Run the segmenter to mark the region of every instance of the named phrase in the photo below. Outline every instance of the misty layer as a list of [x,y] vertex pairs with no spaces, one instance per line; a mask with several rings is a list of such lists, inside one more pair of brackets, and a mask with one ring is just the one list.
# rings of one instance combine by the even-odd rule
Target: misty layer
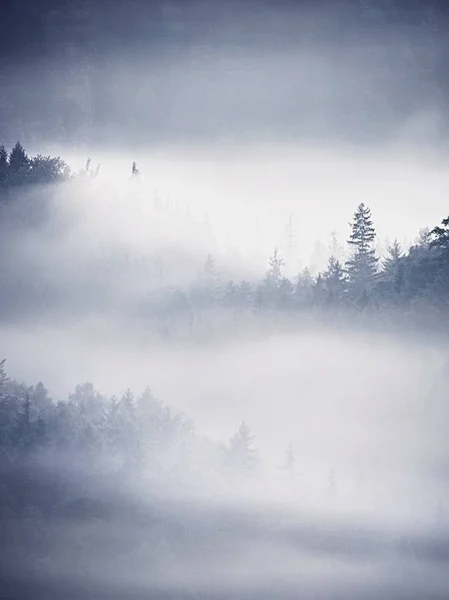
[[[323,391],[318,385],[307,402],[288,406],[288,395],[281,387],[282,402],[274,403],[280,414],[263,423],[249,392],[245,410],[253,414],[267,444],[266,450],[244,421],[226,443],[205,438],[184,415],[158,400],[148,388],[137,397],[129,390],[119,397],[106,398],[89,383],[78,385],[66,401],[52,401],[42,383],[30,387],[6,376],[3,362],[0,368],[1,432],[1,459],[2,593],[20,596],[31,592],[48,597],[127,597],[210,598],[297,597],[298,592],[324,598],[378,598],[388,591],[401,598],[444,598],[448,593],[446,572],[448,515],[444,500],[448,487],[437,466],[448,454],[437,424],[437,389],[426,400],[426,411],[436,418],[421,418],[423,394],[415,391],[420,378],[415,375],[409,387],[393,389],[391,380],[364,394],[362,407],[351,403],[361,397],[334,385],[334,401],[325,403]],[[266,459],[273,454],[273,432],[278,436],[278,463]],[[351,365],[366,387],[372,376]],[[239,415],[239,408],[230,406],[224,412]],[[297,423],[296,432],[285,424],[293,418]],[[278,364],[272,364],[272,375],[283,372]],[[284,339],[278,342],[285,352],[290,344]],[[322,439],[316,447],[313,442],[313,431]],[[370,438],[377,449],[370,457]],[[217,383],[219,374],[207,365]],[[311,411],[307,404],[322,403]],[[380,424],[387,417],[389,429]],[[283,409],[291,413],[280,419]],[[262,366],[263,356],[254,359]],[[407,409],[402,405],[407,393]]]
[[[10,151],[0,150],[0,291],[1,345],[15,376],[30,381],[45,376],[58,399],[73,384],[68,400],[53,401],[42,383],[30,387],[0,371],[1,515],[1,593],[8,596],[82,597],[241,598],[297,598],[299,593],[324,598],[447,597],[447,515],[446,352],[434,331],[444,331],[448,279],[448,222],[424,232],[409,249],[394,241],[380,257],[374,218],[367,204],[356,205],[346,242],[333,233],[328,254],[303,268],[294,217],[288,217],[278,245],[265,258],[263,243],[256,253],[226,245],[216,219],[182,198],[164,198],[136,164],[116,176],[89,162],[75,173],[59,158],[29,157],[19,143]],[[229,222],[237,222],[247,207],[228,213]],[[104,395],[90,383],[76,385],[87,378],[99,382]],[[128,386],[146,391],[137,396],[126,390]]]
[[[152,179],[141,175],[135,163],[128,176],[110,174],[102,176],[100,165],[92,166],[89,158],[85,168],[74,174],[60,158],[42,157],[29,158],[19,142],[10,153],[0,147],[0,239],[1,317],[4,325],[32,319],[37,324],[62,319],[107,318],[131,329],[168,339],[206,339],[214,332],[220,335],[241,329],[257,331],[260,326],[295,328],[301,323],[322,321],[345,325],[361,322],[389,328],[413,328],[441,330],[446,320],[445,294],[449,288],[447,219],[433,229],[422,228],[414,244],[405,246],[396,239],[381,245],[370,206],[362,202],[356,208],[345,240],[332,231],[326,249],[322,232],[312,249],[308,263],[295,216],[287,213],[285,225],[278,233],[262,229],[258,219],[265,208],[229,202],[228,213],[217,211],[215,202],[190,202],[191,189],[171,198],[152,188]],[[265,257],[266,237],[277,242]],[[265,211],[265,226],[270,215]]]

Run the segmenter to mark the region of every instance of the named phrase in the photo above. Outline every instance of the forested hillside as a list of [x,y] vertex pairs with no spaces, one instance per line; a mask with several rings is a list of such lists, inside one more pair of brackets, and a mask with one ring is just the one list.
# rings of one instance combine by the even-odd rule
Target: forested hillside
[[[392,241],[383,256],[377,255],[375,222],[369,207],[362,202],[357,208],[349,225],[346,248],[335,238],[330,249],[326,268],[318,273],[308,266],[294,277],[286,277],[284,268],[296,261],[295,232],[287,227],[281,249],[275,247],[260,278],[240,280],[214,257],[213,249],[204,257],[193,258],[187,267],[185,252],[171,248],[146,255],[119,245],[113,249],[89,250],[80,264],[64,267],[64,278],[58,278],[49,264],[32,262],[33,256],[24,258],[17,243],[25,232],[46,231],[57,240],[67,237],[77,219],[61,202],[55,205],[54,194],[70,197],[82,193],[95,206],[95,198],[112,192],[102,187],[100,166],[93,168],[89,159],[85,168],[76,174],[59,158],[37,156],[30,158],[18,142],[10,152],[0,146],[0,226],[2,230],[0,262],[2,320],[28,315],[51,316],[52,311],[99,312],[103,314],[117,310],[127,319],[143,319],[150,330],[164,336],[195,335],[209,322],[228,328],[239,327],[262,316],[274,322],[292,323],[306,319],[340,321],[345,324],[362,320],[389,327],[428,328],[445,331],[448,324],[449,264],[449,221],[446,217],[432,229],[416,232],[416,242],[405,248],[396,240]],[[185,230],[189,223],[189,214],[180,214],[178,206],[152,198],[139,183],[139,171],[134,163],[123,192],[130,211],[139,214],[135,201],[138,197],[151,206],[153,220],[159,218],[161,228],[178,219]],[[183,285],[174,285],[167,274],[178,262],[185,275]],[[19,296],[13,291],[23,289]]]
[[[234,434],[227,440],[198,431],[193,421],[177,409],[186,391],[180,386],[179,396],[158,399],[150,387],[137,394],[128,389],[107,397],[90,382],[78,384],[70,395],[52,398],[42,382],[31,384],[7,375],[8,361],[0,361],[0,591],[3,596],[55,598],[214,598],[298,598],[298,589],[325,597],[346,598],[350,588],[357,597],[381,597],[385,590],[397,589],[409,598],[445,598],[448,522],[443,472],[447,462],[442,395],[446,373],[436,388],[414,397],[359,386],[370,362],[344,365],[351,382],[345,393],[355,394],[361,413],[394,415],[394,459],[402,466],[401,439],[412,443],[418,414],[420,437],[435,444],[434,469],[411,522],[397,516],[392,526],[385,514],[407,512],[407,486],[397,493],[395,480],[368,462],[343,473],[333,467],[336,456],[325,452],[324,471],[315,471],[312,454],[296,453],[303,440],[276,432],[282,448],[264,447],[249,422],[236,419]],[[86,318],[97,315],[104,319],[112,345],[126,349],[129,339],[139,339],[145,361],[155,364],[155,354],[187,341],[187,371],[199,369],[202,380],[211,377],[203,357],[195,368],[191,349],[205,345],[207,354],[222,350],[222,341],[256,339],[256,346],[278,332],[319,331],[320,325],[365,331],[447,333],[449,280],[449,217],[431,230],[423,230],[410,248],[393,241],[384,256],[377,254],[375,220],[369,207],[360,202],[349,223],[346,250],[335,237],[325,270],[302,269],[294,278],[285,276],[286,266],[296,258],[294,232],[288,227],[283,242],[267,259],[266,271],[241,280],[236,264],[222,264],[212,254],[188,256],[188,238],[177,248],[175,230],[186,236],[191,216],[176,204],[149,195],[137,164],[133,163],[121,187],[111,185],[89,158],[81,171],[73,171],[60,157],[30,156],[19,142],[10,149],[0,146],[0,324],[3,335],[32,322],[34,343],[41,345],[46,327],[82,326]],[[141,204],[150,206],[151,235],[159,234],[157,252],[133,251],[118,239],[102,246],[97,243],[104,220],[119,202],[142,221]],[[295,404],[283,418],[303,423],[302,435],[316,436],[322,446],[328,436],[341,441],[336,410],[346,406],[334,392],[336,372],[324,366],[341,359],[335,353],[322,358],[319,373],[330,373],[328,434],[323,413],[318,430],[307,431],[308,408],[323,401],[315,385],[296,390]],[[210,382],[219,399],[210,397],[208,410],[234,415],[245,398],[219,395],[224,379]],[[270,409],[281,408],[287,384],[294,386],[288,379],[277,380]],[[256,368],[275,372],[274,354],[258,363],[257,350],[252,346]],[[245,393],[263,403],[258,374]],[[233,384],[244,372],[224,364],[224,377]],[[62,337],[53,353],[63,354],[71,341]],[[371,425],[364,422],[356,434],[369,438]],[[111,334],[114,318],[123,324],[122,334]],[[175,359],[167,376],[177,378],[180,365]],[[284,458],[273,465],[265,460],[275,451]],[[87,213],[90,227],[76,229]],[[329,581],[337,582],[330,597]],[[417,465],[412,477],[422,477]],[[200,231],[194,227],[190,244]]]

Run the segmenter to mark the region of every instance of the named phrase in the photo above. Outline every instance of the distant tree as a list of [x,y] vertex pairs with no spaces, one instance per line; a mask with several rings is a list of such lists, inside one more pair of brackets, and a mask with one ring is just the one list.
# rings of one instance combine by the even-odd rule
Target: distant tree
[[310,306],[313,301],[315,281],[309,269],[305,267],[298,276],[297,282],[295,288],[295,304],[299,307],[306,307]]
[[387,247],[387,255],[383,261],[380,276],[380,284],[390,300],[397,300],[402,290],[404,283],[404,271],[405,267],[404,256],[401,246],[397,240],[395,241]]
[[229,466],[238,470],[246,471],[250,470],[255,466],[256,460],[256,452],[253,446],[254,436],[246,422],[242,422],[236,434],[230,439],[228,447],[226,451],[226,461]]
[[41,155],[38,155],[30,159],[29,164],[29,174],[28,178],[30,183],[40,184],[55,183],[69,178],[71,174],[69,166],[59,157],[55,157],[53,158],[49,156],[45,157]]
[[206,259],[200,272],[197,281],[192,288],[191,295],[192,303],[200,308],[208,308],[214,305],[219,300],[221,289],[221,285],[220,274],[217,270],[215,260],[211,254],[209,254]]
[[293,284],[287,277],[283,277],[280,282],[277,293],[277,307],[281,310],[287,310],[293,308],[294,304],[295,296],[295,289]]
[[377,273],[377,264],[378,260],[375,255],[374,244],[376,235],[371,216],[371,211],[364,203],[360,203],[355,213],[351,227],[352,231],[348,243],[353,249],[352,257],[346,263],[346,271],[348,279],[350,297],[361,307],[366,306],[373,291]]
[[8,379],[5,369],[6,359],[2,359],[0,362],[0,397],[5,394],[6,394]]
[[253,289],[251,284],[248,281],[242,280],[238,286],[237,291],[237,296],[238,306],[241,308],[245,308],[250,306],[253,298]]
[[258,305],[273,308],[278,307],[279,297],[279,290],[283,278],[282,269],[285,265],[283,259],[279,256],[277,247],[275,248],[273,253],[270,257],[267,271],[263,280],[259,286],[257,292],[257,301]]
[[345,252],[340,242],[336,231],[331,231],[330,238],[328,246],[329,255],[335,259],[340,262],[344,260],[344,256]]
[[421,247],[425,247],[430,245],[432,236],[430,229],[426,227],[419,230],[419,234],[413,245],[416,247],[416,246]]
[[438,248],[441,252],[444,257],[449,257],[449,216],[448,218],[443,219],[440,226],[435,226],[429,234],[427,238],[431,247]]
[[133,162],[132,165],[132,177],[138,177],[136,176],[140,175],[140,171],[138,170],[136,162]]
[[20,170],[29,165],[29,159],[25,151],[20,142],[17,142],[11,151],[9,155],[9,159],[8,163],[10,170],[14,173],[18,173]]
[[0,145],[0,183],[6,179],[7,170],[8,166],[8,154],[6,149],[4,145]]
[[337,304],[344,300],[346,289],[346,281],[344,269],[339,261],[333,256],[331,256],[328,263],[327,269],[322,273],[323,281],[323,296],[324,302],[328,305]]
[[16,424],[14,434],[18,441],[18,445],[23,448],[28,448],[31,444],[32,440],[31,407],[29,393],[27,392],[25,396],[21,401],[19,411],[16,418]]
[[282,258],[279,256],[277,247],[275,248],[273,254],[269,259],[269,266],[266,275],[266,279],[272,286],[277,288],[280,284],[282,279],[282,269],[285,264]]

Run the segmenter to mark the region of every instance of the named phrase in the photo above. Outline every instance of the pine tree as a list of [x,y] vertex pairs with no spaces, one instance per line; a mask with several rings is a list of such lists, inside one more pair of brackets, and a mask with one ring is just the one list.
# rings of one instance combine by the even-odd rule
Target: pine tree
[[382,283],[389,297],[396,296],[401,293],[404,281],[404,256],[399,242],[396,239],[387,249],[387,255],[383,262],[382,266],[381,277]]
[[4,145],[0,145],[0,183],[6,179],[7,170],[8,166],[8,154],[6,150]]
[[353,255],[346,263],[346,271],[348,278],[350,297],[362,306],[366,305],[373,288],[377,273],[377,264],[378,260],[375,255],[375,251],[373,247],[376,235],[371,216],[371,210],[362,202],[358,207],[354,215],[353,223],[351,224],[352,232],[350,237],[348,243],[353,249]]
[[20,407],[16,420],[16,425],[14,433],[20,447],[29,447],[31,443],[31,407],[29,393],[27,392],[24,399],[21,400]]
[[388,255],[383,262],[382,268],[383,272],[389,272],[395,269],[397,263],[403,255],[401,246],[397,240],[395,239],[393,243],[388,245],[387,250]]
[[332,231],[330,235],[330,239],[328,247],[329,255],[333,257],[340,262],[344,260],[344,249],[339,241],[338,236],[336,231]]
[[220,279],[220,275],[216,267],[215,260],[211,254],[209,254],[199,274],[198,281],[194,287],[192,295],[195,304],[203,308],[210,307],[219,299],[221,288]]
[[266,274],[266,279],[268,283],[272,286],[276,288],[280,285],[282,278],[282,269],[285,265],[284,261],[279,257],[277,248],[275,248],[273,255],[269,259],[269,267]]
[[8,378],[6,374],[5,367],[6,359],[2,359],[0,362],[0,398],[4,395],[6,394],[7,386],[8,382]]
[[445,257],[449,256],[449,216],[448,218],[443,219],[440,226],[435,227],[428,235],[428,240],[431,246],[439,249]]
[[132,177],[136,177],[140,175],[140,171],[138,170],[136,162],[133,162],[132,167]]
[[312,301],[313,297],[314,283],[314,279],[307,267],[305,267],[298,276],[297,282],[295,288],[295,303],[299,306],[304,307],[308,306]]
[[20,142],[17,142],[11,151],[9,157],[9,167],[13,173],[17,173],[24,167],[28,165],[29,161],[25,151]]
[[293,285],[289,279],[284,276],[280,281],[277,293],[277,307],[281,310],[292,308],[294,304],[294,299],[295,289]]
[[263,306],[274,308],[278,304],[279,296],[279,289],[283,280],[282,269],[285,264],[278,254],[278,249],[275,248],[272,256],[270,256],[268,268],[266,272],[265,277],[258,289],[258,303]]
[[323,293],[326,304],[334,304],[342,301],[344,297],[346,289],[345,273],[341,264],[334,256],[331,256],[328,263],[327,269],[323,273],[324,290]]
[[238,286],[237,293],[237,297],[238,307],[242,308],[250,306],[253,296],[253,290],[251,284],[246,280],[240,282]]
[[249,470],[255,466],[255,451],[253,447],[254,436],[246,422],[242,422],[237,432],[230,440],[226,455],[228,465],[239,470]]

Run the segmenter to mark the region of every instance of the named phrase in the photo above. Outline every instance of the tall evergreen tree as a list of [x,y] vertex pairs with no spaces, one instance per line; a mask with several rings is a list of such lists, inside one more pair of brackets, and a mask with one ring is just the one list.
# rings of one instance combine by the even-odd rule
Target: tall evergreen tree
[[309,306],[312,301],[313,297],[315,280],[307,267],[305,267],[298,276],[297,282],[295,288],[295,303],[300,307],[305,307]]
[[356,211],[351,226],[352,231],[348,243],[353,249],[352,257],[346,263],[346,271],[348,279],[350,297],[362,306],[366,305],[372,292],[377,273],[377,265],[378,259],[375,255],[374,242],[376,237],[376,233],[374,228],[370,209],[364,203],[360,203]]
[[323,273],[324,287],[324,291],[323,293],[326,304],[333,304],[341,302],[343,300],[346,290],[346,283],[344,270],[340,262],[332,255],[329,260],[327,268]]
[[25,448],[29,447],[31,443],[31,407],[29,393],[27,392],[24,399],[21,400],[20,408],[16,420],[15,435],[18,441],[18,445]]
[[6,173],[8,166],[8,154],[4,145],[0,145],[0,182],[6,178]]
[[266,275],[266,279],[269,284],[276,288],[280,285],[282,278],[282,269],[285,265],[283,259],[279,256],[277,248],[275,248],[273,254],[269,259],[269,266]]
[[17,142],[11,151],[9,157],[9,167],[13,173],[17,173],[24,167],[28,165],[29,161],[28,157],[25,151],[20,142]]
[[404,281],[404,257],[401,246],[397,240],[395,241],[387,247],[387,255],[382,263],[381,282],[390,300],[397,299],[402,289]]
[[275,248],[272,256],[270,256],[268,268],[266,272],[265,277],[258,289],[258,304],[268,307],[274,308],[278,303],[280,286],[283,280],[282,269],[285,263],[278,253],[278,249]]

